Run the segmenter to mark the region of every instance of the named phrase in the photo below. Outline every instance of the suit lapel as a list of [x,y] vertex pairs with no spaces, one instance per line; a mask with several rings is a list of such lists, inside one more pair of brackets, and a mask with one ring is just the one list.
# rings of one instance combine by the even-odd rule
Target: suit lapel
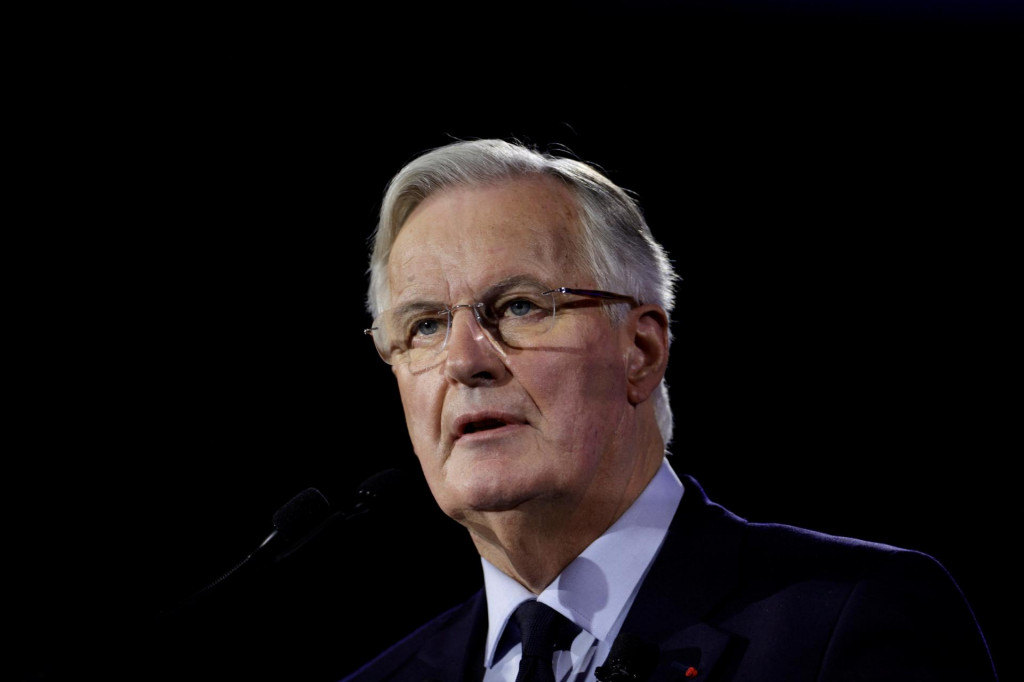
[[649,681],[654,682],[666,682],[673,681],[700,682],[709,678],[711,673],[731,639],[731,635],[705,623],[696,623],[678,633],[669,640],[660,643],[658,665]]
[[408,670],[403,672],[402,679],[419,680],[426,682],[480,682],[483,678],[483,655],[487,625],[486,604],[483,590],[479,590],[462,608],[452,614],[450,619],[441,624],[419,649],[416,659],[410,663]]
[[694,478],[679,475],[685,487],[685,493],[657,558],[642,585],[622,629],[622,633],[629,633],[659,646],[659,661],[651,681],[685,680],[695,682],[706,679],[728,644],[731,636],[702,621],[735,587],[738,577],[739,555],[744,535],[744,521],[709,500]]

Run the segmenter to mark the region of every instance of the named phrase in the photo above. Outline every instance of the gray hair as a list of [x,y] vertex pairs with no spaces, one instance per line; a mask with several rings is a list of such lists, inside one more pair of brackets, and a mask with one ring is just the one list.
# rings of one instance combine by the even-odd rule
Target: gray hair
[[[373,235],[366,308],[373,318],[385,308],[390,297],[387,268],[391,248],[404,223],[419,204],[434,193],[457,186],[480,186],[514,178],[538,174],[551,176],[563,182],[577,199],[583,231],[582,243],[577,245],[581,265],[594,276],[597,286],[631,296],[640,302],[661,305],[671,321],[677,277],[665,250],[654,238],[636,201],[625,191],[592,166],[580,161],[537,151],[518,143],[492,139],[455,142],[429,151],[409,162],[389,182],[382,203],[378,225]],[[658,425],[667,448],[673,432],[673,418],[665,380],[652,395]],[[607,306],[615,322],[621,321],[626,313],[618,306]]]

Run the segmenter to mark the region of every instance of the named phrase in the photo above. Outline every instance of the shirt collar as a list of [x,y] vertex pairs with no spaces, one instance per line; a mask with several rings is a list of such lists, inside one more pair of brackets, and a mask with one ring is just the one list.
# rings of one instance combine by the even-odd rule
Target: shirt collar
[[[624,609],[630,604],[635,591],[660,547],[683,493],[683,484],[664,458],[659,470],[641,494],[619,519],[588,547],[536,598],[559,612],[601,641],[607,640],[620,623]],[[488,629],[485,653],[485,666],[492,667],[499,639],[517,606],[524,601],[536,597],[531,592],[481,557],[488,612]],[[621,549],[628,538],[629,552]]]

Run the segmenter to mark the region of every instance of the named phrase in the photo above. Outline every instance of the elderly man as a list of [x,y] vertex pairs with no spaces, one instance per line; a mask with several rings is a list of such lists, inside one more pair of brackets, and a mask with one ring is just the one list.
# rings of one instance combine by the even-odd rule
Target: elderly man
[[995,676],[984,638],[955,583],[935,560],[916,552],[778,525],[750,524],[708,500],[697,481],[674,469],[667,459],[673,420],[664,378],[668,360],[675,275],[632,198],[591,166],[497,139],[453,143],[415,158],[392,179],[385,196],[374,244],[368,302],[375,345],[397,380],[411,442],[432,494],[443,512],[467,529],[481,559],[485,587],[473,598],[434,619],[345,679],[354,682],[378,680],[588,681],[635,680],[993,680]]

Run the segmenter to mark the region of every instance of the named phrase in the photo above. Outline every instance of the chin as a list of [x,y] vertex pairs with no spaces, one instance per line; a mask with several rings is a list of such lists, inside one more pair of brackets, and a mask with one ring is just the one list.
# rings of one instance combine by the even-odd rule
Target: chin
[[480,512],[491,511],[506,511],[517,507],[524,502],[537,496],[537,487],[534,481],[524,478],[521,471],[509,470],[505,467],[475,467],[473,471],[454,482],[449,481],[448,488],[453,506],[466,511]]

